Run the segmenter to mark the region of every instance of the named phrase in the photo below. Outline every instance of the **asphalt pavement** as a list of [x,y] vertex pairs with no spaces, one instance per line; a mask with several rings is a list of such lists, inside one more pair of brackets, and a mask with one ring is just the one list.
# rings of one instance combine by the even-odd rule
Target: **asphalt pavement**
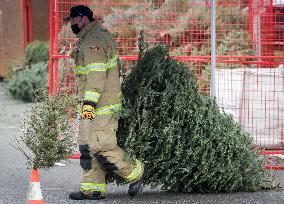
[[[127,192],[128,186],[123,186],[109,185],[107,189],[108,195],[107,199],[100,201],[72,201],[68,199],[68,194],[72,191],[77,191],[79,187],[79,181],[81,173],[80,165],[78,160],[73,160],[65,166],[59,166],[52,168],[48,171],[40,170],[41,187],[45,203],[50,204],[59,204],[68,203],[72,204],[87,203],[114,204],[141,203],[153,204],[175,203],[206,204],[246,204],[250,203],[255,204],[284,204],[284,191],[281,189],[269,191],[262,191],[251,193],[244,192],[225,194],[203,194],[175,193],[164,191],[158,189],[144,188],[143,192],[134,198],[128,197]],[[0,204],[21,204],[26,203],[29,182],[30,170],[26,170],[25,157],[12,146],[15,145],[15,139],[21,135],[20,122],[22,122],[25,116],[24,112],[27,106],[32,105],[14,100],[5,93],[4,84],[0,82]],[[275,171],[275,180],[283,186],[284,182],[284,171]]]

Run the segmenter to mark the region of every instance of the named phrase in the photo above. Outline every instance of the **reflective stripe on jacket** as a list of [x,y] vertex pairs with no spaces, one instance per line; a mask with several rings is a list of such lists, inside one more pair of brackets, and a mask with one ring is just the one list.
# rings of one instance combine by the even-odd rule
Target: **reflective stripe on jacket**
[[88,64],[85,66],[74,66],[74,73],[78,75],[79,74],[86,75],[84,74],[89,74],[91,72],[106,72],[108,69],[115,68],[117,65],[118,56],[116,54],[112,59],[105,63],[94,63]]

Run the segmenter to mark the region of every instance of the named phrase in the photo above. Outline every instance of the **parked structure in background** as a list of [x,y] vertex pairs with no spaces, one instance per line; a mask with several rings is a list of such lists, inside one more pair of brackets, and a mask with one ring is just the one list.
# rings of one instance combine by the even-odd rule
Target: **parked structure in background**
[[27,44],[35,40],[49,41],[49,0],[1,0],[0,3],[0,78],[6,77],[8,73],[8,67],[10,63],[14,61],[17,62],[23,58],[24,50]]

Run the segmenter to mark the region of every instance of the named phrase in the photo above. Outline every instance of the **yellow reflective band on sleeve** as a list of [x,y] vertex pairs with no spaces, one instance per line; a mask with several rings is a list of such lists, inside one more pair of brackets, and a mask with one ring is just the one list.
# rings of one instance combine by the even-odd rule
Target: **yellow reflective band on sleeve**
[[118,57],[116,54],[112,59],[108,61],[108,69],[110,69],[116,66],[117,66]]
[[106,63],[92,63],[88,64],[85,66],[74,66],[74,73],[77,74],[81,74],[85,75],[91,72],[104,72],[108,70],[109,69],[116,67],[118,58],[118,56],[116,55]]
[[74,66],[74,69],[79,69],[83,67],[81,66],[77,65],[79,66]]
[[85,91],[84,101],[85,99],[85,101],[89,101],[97,103],[101,95],[99,92],[93,91]]
[[116,104],[107,106],[104,106],[95,110],[95,115],[105,115],[112,114],[121,110],[122,108],[122,103],[120,103]]
[[105,193],[106,191],[106,184],[102,184],[90,183],[81,183],[80,189],[85,191],[96,192],[100,192]]
[[87,74],[87,68],[83,66],[74,66],[73,69],[74,69],[74,73],[78,75],[79,74]]
[[125,178],[126,181],[130,183],[132,183],[138,180],[141,176],[143,172],[143,164],[138,160],[136,160],[136,164],[135,167],[130,174],[130,175]]

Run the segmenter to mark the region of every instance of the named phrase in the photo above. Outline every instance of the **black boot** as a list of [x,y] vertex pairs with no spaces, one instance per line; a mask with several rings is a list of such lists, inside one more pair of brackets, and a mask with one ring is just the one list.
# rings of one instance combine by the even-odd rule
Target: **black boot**
[[144,170],[143,174],[139,180],[129,185],[129,187],[128,192],[129,196],[134,197],[140,190],[143,183],[144,178],[145,174],[145,167]]
[[97,200],[104,199],[106,197],[105,194],[99,193],[101,192],[96,192],[91,195],[87,195],[79,191],[80,192],[73,192],[69,194],[69,198],[73,200]]

